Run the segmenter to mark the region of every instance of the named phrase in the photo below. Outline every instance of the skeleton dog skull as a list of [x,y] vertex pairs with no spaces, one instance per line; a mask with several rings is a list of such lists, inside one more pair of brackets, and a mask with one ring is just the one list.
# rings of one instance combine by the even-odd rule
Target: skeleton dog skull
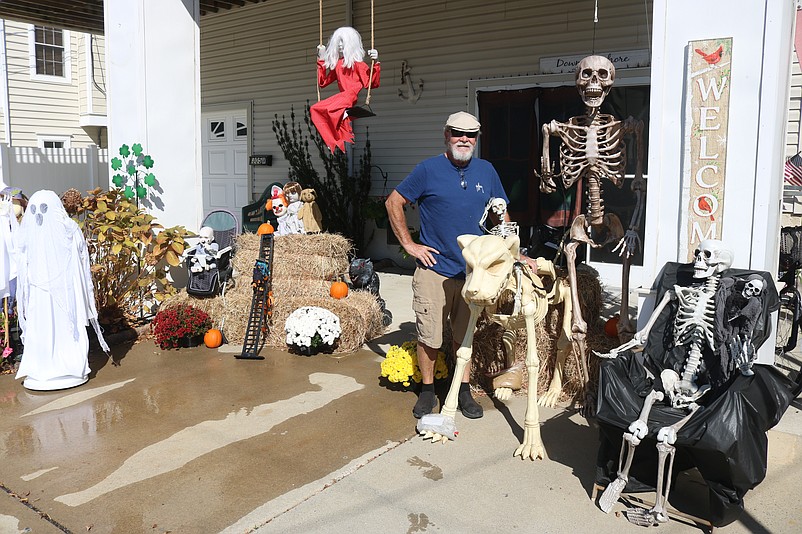
[[591,108],[599,108],[610,91],[615,79],[615,67],[608,59],[602,56],[592,55],[581,60],[576,70],[576,87],[585,105]]
[[712,239],[701,241],[694,253],[694,272],[693,277],[698,279],[711,277],[714,274],[718,274],[731,267],[733,261],[732,252],[724,246],[723,241]]

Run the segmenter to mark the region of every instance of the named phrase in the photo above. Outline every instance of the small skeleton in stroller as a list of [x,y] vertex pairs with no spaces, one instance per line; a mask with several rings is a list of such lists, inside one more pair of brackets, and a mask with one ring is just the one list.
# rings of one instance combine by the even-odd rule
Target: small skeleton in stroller
[[219,246],[215,241],[213,228],[207,226],[203,226],[198,233],[199,237],[199,243],[186,252],[191,253],[190,267],[190,271],[195,273],[210,270],[217,267],[215,262],[219,250]]

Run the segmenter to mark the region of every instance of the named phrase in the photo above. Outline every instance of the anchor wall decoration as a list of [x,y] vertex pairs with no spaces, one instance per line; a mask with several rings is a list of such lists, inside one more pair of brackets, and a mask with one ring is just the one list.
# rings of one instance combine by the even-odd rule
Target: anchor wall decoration
[[406,85],[407,89],[406,95],[402,89],[398,89],[398,95],[400,99],[405,100],[413,104],[417,102],[421,96],[424,84],[422,79],[418,80],[417,91],[412,83],[411,70],[407,61],[403,60],[401,64],[401,86]]

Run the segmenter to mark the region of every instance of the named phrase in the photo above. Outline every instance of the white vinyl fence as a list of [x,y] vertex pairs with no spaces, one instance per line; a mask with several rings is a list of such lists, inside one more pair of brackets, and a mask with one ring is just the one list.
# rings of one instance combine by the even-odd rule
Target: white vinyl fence
[[0,143],[0,177],[6,185],[21,188],[24,194],[29,197],[36,191],[44,189],[52,190],[58,195],[71,188],[75,188],[83,194],[97,187],[108,190],[109,184],[108,150],[95,147],[63,149],[44,149],[33,147],[10,147],[4,143]]

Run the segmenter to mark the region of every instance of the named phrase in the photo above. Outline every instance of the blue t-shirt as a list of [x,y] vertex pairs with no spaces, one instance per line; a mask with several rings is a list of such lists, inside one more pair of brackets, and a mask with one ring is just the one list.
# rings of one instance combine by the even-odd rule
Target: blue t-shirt
[[[396,189],[400,195],[419,206],[421,223],[420,238],[421,243],[437,249],[441,254],[433,254],[437,262],[431,269],[443,276],[461,278],[465,277],[465,262],[456,239],[462,234],[483,235],[479,224],[488,200],[492,197],[501,198],[509,202],[497,173],[490,162],[473,157],[461,172],[443,153],[418,164]],[[463,177],[466,185],[465,189],[460,185]]]

